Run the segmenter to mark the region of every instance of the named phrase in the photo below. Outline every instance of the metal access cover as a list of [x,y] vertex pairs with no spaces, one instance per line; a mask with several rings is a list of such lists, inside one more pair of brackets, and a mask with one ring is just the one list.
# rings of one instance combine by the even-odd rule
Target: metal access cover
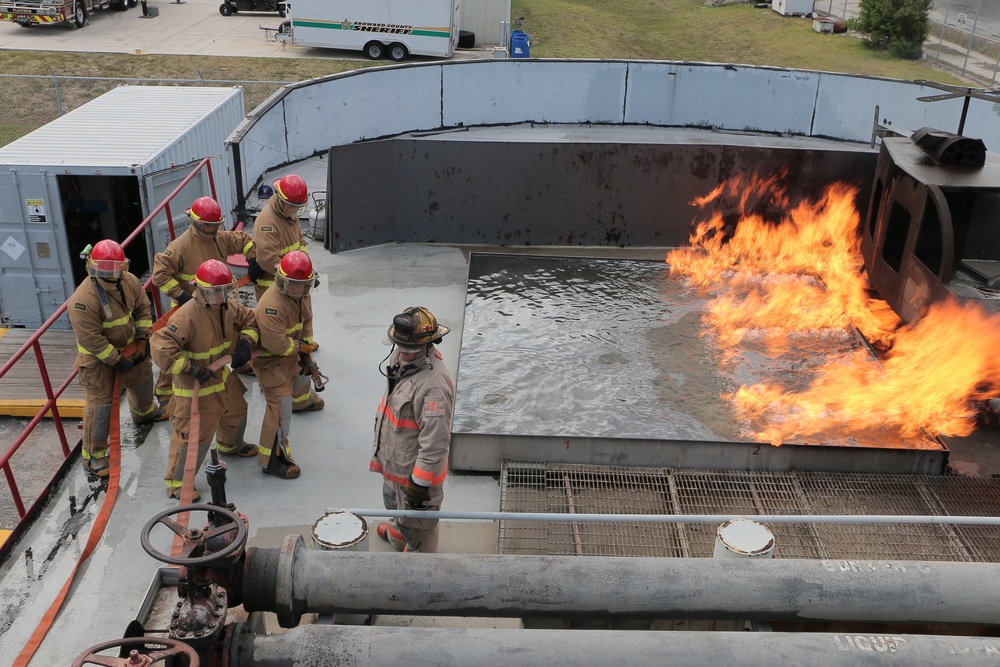
[[707,300],[670,275],[665,261],[650,261],[473,253],[470,264],[451,453],[452,469],[499,471],[502,460],[545,460],[554,462],[676,467],[938,474],[947,459],[945,447],[932,438],[905,438],[887,428],[877,433],[825,433],[812,442],[797,440],[777,448],[753,441],[722,395],[747,384],[768,383],[793,388],[811,378],[810,370],[832,359],[849,355],[866,344],[858,334],[848,333],[811,340],[808,354],[773,358],[746,342],[735,353],[723,354],[703,332],[702,318]]
[[[756,515],[875,515],[996,516],[1000,507],[1000,480],[951,476],[879,475],[793,472],[681,470],[515,462],[505,462],[501,475],[501,511],[594,514],[703,514],[736,515],[752,518]],[[821,524],[804,522],[800,524],[768,524],[775,537],[775,558],[863,559],[1000,562],[1000,527],[983,525],[849,524]],[[712,557],[718,524],[644,523],[574,523],[568,516],[566,522],[501,520],[498,545],[500,554],[701,557]]]

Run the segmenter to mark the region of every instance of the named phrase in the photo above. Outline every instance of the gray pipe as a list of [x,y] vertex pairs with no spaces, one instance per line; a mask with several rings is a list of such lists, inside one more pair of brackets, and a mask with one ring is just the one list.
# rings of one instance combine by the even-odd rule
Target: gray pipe
[[996,624],[1000,564],[984,563],[770,559],[710,559],[439,554],[407,554],[305,550],[301,536],[290,536],[280,549],[249,549],[244,576],[244,609],[275,612],[282,627],[294,627],[303,613],[405,614],[410,615],[569,618],[573,617],[785,621],[843,621]]
[[607,631],[414,628],[308,625],[275,635],[257,635],[237,629],[230,650],[229,667],[329,667],[425,665],[471,667],[511,664],[547,667],[553,665],[639,667],[658,665],[702,667],[706,665],[738,665],[742,667],[774,667],[778,665],[822,665],[826,667],[859,667],[881,665],[916,667],[973,667],[981,665],[995,666],[1000,655],[1000,640],[992,638],[947,636],[798,633]]

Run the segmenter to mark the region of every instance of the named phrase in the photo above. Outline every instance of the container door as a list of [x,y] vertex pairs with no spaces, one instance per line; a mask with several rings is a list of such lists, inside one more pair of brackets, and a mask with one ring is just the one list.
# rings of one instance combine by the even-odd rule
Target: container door
[[[12,170],[0,177],[0,326],[37,327],[52,315],[69,297],[75,289],[66,241],[65,224],[62,214],[56,177],[37,170],[33,172]],[[64,314],[56,327],[69,328],[68,319]]]
[[[146,217],[172,193],[197,165],[199,161],[193,161],[187,164],[144,175],[142,188],[145,201],[145,211]],[[187,228],[188,220],[185,212],[196,198],[212,195],[207,169],[203,169],[172,198],[169,203],[170,218],[173,222],[174,236],[181,234]],[[168,223],[167,206],[157,213],[147,232],[147,245],[150,249],[150,266],[154,265],[152,254],[163,251],[172,239]]]

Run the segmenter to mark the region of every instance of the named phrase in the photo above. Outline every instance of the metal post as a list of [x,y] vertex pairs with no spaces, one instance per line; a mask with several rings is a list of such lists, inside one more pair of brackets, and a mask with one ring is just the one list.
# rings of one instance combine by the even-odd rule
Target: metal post
[[937,49],[936,60],[940,63],[940,57],[942,45],[948,18],[950,13],[951,4],[952,0],[948,0],[948,3],[946,7],[946,11],[943,24],[942,22],[941,33],[939,39],[939,44]]
[[61,103],[61,97],[58,78],[54,71],[51,67],[48,67],[53,79],[57,110],[57,115],[62,115],[63,113]]
[[247,611],[274,611],[282,627],[295,627],[303,613],[351,613],[486,617],[594,618],[609,619],[642,618],[709,620],[906,622],[996,624],[996,589],[984,582],[1000,581],[1000,564],[951,562],[740,559],[412,554],[319,551],[305,548],[302,536],[289,536],[280,549],[249,549],[244,570],[244,606]]
[[974,38],[982,4],[982,0],[979,0],[973,26],[971,31],[964,63],[963,62],[962,74],[965,74]]
[[897,664],[909,667],[972,667],[996,664],[1000,640],[986,637],[809,633],[583,630],[549,630],[305,625],[282,634],[256,635],[240,622],[233,633],[228,648],[228,667],[330,665],[424,665],[482,667],[507,663],[549,667],[567,665],[578,667],[617,665],[739,665],[743,667],[773,667],[777,664],[852,667]]
[[997,60],[995,64],[994,71],[993,75],[991,79],[991,88],[995,84],[997,75],[997,70],[1000,69],[1000,52],[998,52],[998,56]]

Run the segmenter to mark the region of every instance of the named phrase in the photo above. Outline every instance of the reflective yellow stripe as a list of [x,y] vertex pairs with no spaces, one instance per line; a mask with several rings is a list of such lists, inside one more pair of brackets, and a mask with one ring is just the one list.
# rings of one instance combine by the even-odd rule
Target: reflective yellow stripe
[[305,252],[307,247],[304,243],[296,242],[296,243],[280,250],[279,255],[283,256],[288,253],[295,250],[301,250]]
[[[228,367],[223,367],[222,377],[220,382],[205,387],[201,387],[198,394],[199,397],[217,393],[225,390],[226,381],[230,374]],[[175,383],[174,388],[174,396],[193,397],[194,395],[193,390],[178,387]]]
[[288,356],[292,354],[295,348],[295,341],[291,340],[288,347],[278,356]]
[[164,284],[159,287],[160,291],[165,295],[169,296],[169,291],[180,284],[177,280],[172,278]]
[[195,279],[195,274],[190,274],[178,273],[175,277],[185,282],[191,283],[190,282]]
[[266,448],[262,445],[258,445],[260,455],[261,454],[262,454],[266,456],[270,456],[272,452],[271,448]]
[[299,397],[293,397],[292,400],[293,403],[300,403],[308,401],[312,398],[312,393],[311,391]]
[[186,350],[182,350],[181,353],[185,358],[192,359],[207,359],[225,352],[229,349],[229,342],[227,341],[221,345],[210,348],[207,352],[194,352]]
[[182,373],[185,364],[185,360],[183,356],[181,356],[171,365],[170,370],[170,374],[175,376]]
[[132,318],[131,313],[121,318],[114,320],[102,322],[102,326],[106,329],[129,324]]
[[300,322],[294,326],[290,328],[285,330],[285,333],[290,336],[296,332],[301,331],[303,324]]
[[252,240],[245,244],[245,245],[242,250],[242,255],[243,253],[245,257],[249,251],[254,247],[253,241]]
[[256,282],[257,286],[268,287],[274,284],[274,280],[258,279]]
[[108,358],[115,349],[114,346],[109,343],[101,352],[95,353],[83,347],[78,342],[77,347],[78,351],[83,354],[94,356],[102,361]]
[[257,330],[251,329],[245,329],[240,332],[240,336],[245,336],[251,339],[256,344],[259,340],[259,334]]
[[151,328],[153,323],[152,320],[136,320],[135,324],[136,328]]

